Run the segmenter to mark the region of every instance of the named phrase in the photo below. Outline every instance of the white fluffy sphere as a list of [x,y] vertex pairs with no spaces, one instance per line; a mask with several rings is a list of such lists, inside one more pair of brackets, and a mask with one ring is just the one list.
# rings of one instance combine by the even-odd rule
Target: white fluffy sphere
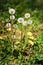
[[14,14],[13,16],[12,14],[10,17],[11,20],[14,20],[15,18]]
[[28,20],[28,24],[32,24],[32,20]]
[[15,14],[15,10],[12,8],[10,9],[9,10],[9,14]]
[[16,36],[14,35],[11,36],[12,39],[16,39]]
[[27,25],[27,21],[25,21],[22,23],[24,27],[25,26]]
[[13,28],[18,28],[18,25],[17,24],[13,24]]
[[25,16],[25,18],[30,18],[30,13],[26,13]]
[[20,17],[19,19],[18,17],[18,22],[20,23],[24,22],[24,18]]
[[7,27],[11,27],[11,23],[7,23],[6,26]]

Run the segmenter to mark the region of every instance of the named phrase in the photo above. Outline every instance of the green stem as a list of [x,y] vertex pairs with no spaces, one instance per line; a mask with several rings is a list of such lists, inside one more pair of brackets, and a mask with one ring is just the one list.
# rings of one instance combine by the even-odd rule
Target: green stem
[[25,25],[25,45],[27,42],[27,27]]
[[21,44],[22,42],[22,23],[21,25]]
[[[11,22],[11,36],[13,33],[13,19]],[[12,39],[13,49],[14,47],[14,43]]]

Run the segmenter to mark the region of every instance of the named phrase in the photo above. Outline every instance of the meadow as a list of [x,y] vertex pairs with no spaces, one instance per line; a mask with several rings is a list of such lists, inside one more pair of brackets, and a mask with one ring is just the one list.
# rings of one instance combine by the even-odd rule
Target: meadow
[[[43,8],[42,10],[39,6],[39,10],[37,5],[36,9],[34,6],[33,10],[31,5],[27,3],[29,7],[26,7],[26,4],[23,5],[23,8],[22,5],[24,2],[25,4],[25,0],[23,3],[22,1],[13,1],[6,3],[6,5],[3,4],[3,0],[2,2],[0,1],[4,6],[2,7],[5,7],[1,9],[1,5],[0,7],[1,11],[0,9],[0,65],[43,65]],[[20,4],[18,5],[17,6],[17,2]],[[16,2],[15,6],[14,4]],[[13,4],[12,6],[10,5]]]

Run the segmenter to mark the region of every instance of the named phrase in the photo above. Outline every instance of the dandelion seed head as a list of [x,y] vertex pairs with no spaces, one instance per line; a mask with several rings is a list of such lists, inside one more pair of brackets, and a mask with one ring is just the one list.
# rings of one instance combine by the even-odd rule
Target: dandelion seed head
[[19,19],[18,17],[18,22],[20,23],[24,22],[24,18],[20,17]]
[[18,28],[18,26],[19,25],[15,24],[14,23],[13,28]]
[[32,20],[28,20],[28,24],[32,24]]
[[25,21],[21,24],[23,24],[23,26],[27,26],[27,21]]
[[6,22],[9,22],[10,21],[8,17],[6,20]]
[[11,27],[11,23],[7,23],[6,26],[7,27]]
[[30,18],[30,13],[26,13],[25,16],[25,18]]
[[12,39],[16,39],[16,35],[12,35],[11,37]]
[[9,14],[15,14],[15,9],[11,8],[9,8]]
[[15,18],[14,14],[13,16],[12,14],[10,17],[11,20],[14,20]]

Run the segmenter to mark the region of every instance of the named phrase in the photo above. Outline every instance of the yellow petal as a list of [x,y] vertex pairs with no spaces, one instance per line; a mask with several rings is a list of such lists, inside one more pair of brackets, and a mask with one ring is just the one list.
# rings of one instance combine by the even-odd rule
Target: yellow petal
[[30,39],[34,40],[36,39],[32,36],[28,38],[30,38]]
[[11,31],[11,27],[7,29],[7,31]]
[[33,39],[36,40],[36,38]]
[[3,39],[2,35],[1,37],[0,35],[0,39]]
[[28,37],[29,36],[32,36],[32,33],[31,32],[27,32]]
[[34,42],[30,40],[29,41],[29,42],[32,46],[34,43]]

